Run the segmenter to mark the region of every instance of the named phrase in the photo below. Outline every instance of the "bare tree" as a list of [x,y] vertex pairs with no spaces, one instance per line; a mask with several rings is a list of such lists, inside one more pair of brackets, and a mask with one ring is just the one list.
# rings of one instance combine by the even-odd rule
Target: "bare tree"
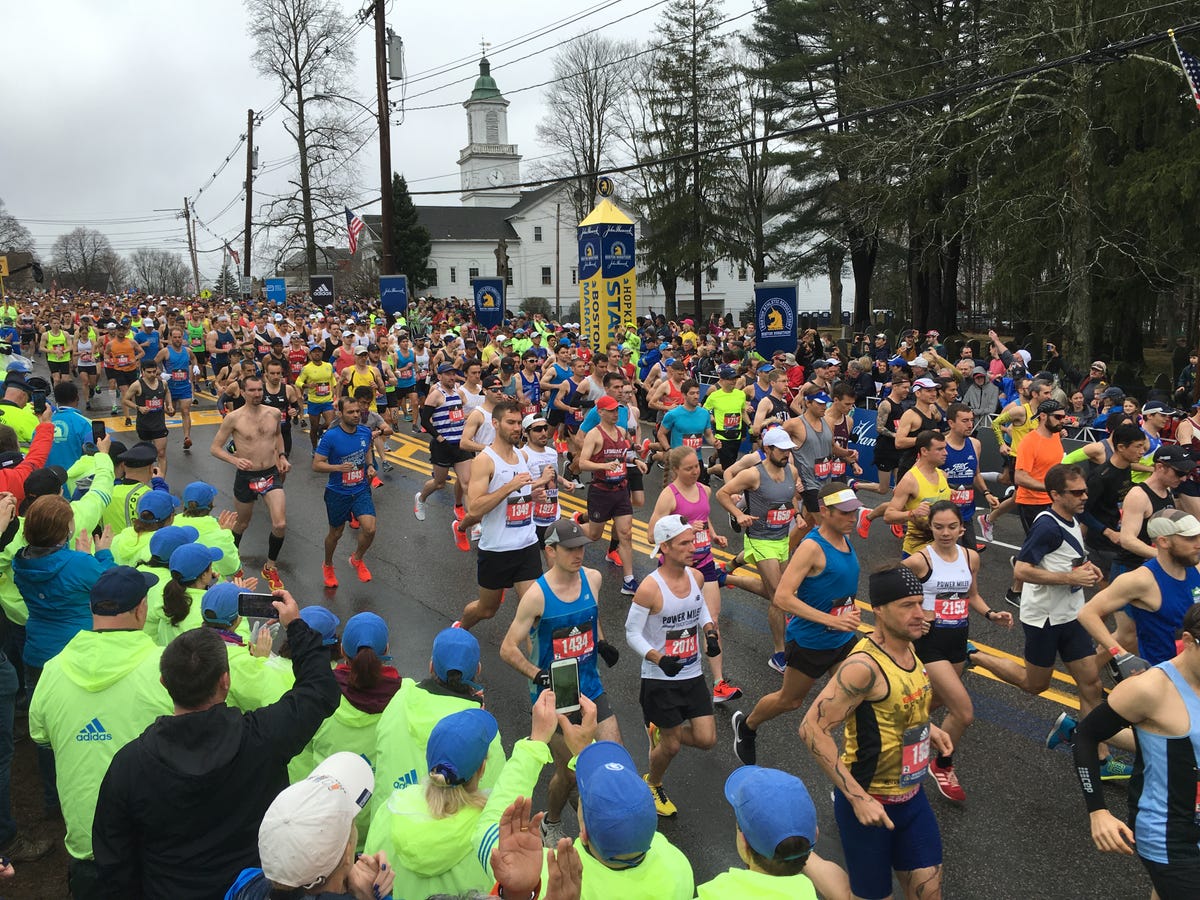
[[554,83],[547,91],[545,102],[547,112],[537,127],[538,139],[555,152],[555,157],[540,167],[545,174],[558,177],[579,176],[570,193],[577,221],[590,211],[594,197],[593,175],[613,164],[612,154],[616,147],[623,118],[617,114],[628,88],[628,67],[618,63],[635,52],[635,45],[595,34],[583,34],[564,46],[556,55],[553,62]]
[[4,201],[0,198],[0,252],[17,252],[21,251],[32,252],[34,245],[32,236],[28,229],[6,210]]
[[256,44],[255,67],[263,74],[277,80],[283,88],[282,106],[286,112],[285,128],[296,144],[298,170],[288,193],[269,198],[259,209],[265,227],[284,233],[266,240],[292,248],[303,247],[310,272],[317,269],[317,239],[320,222],[332,222],[352,195],[356,177],[353,156],[368,140],[362,137],[365,107],[351,94],[354,54],[352,46],[353,26],[334,0],[246,0],[249,34]]
[[151,294],[177,296],[185,293],[191,277],[189,268],[180,254],[152,248],[141,248],[131,253],[128,260],[130,270],[129,279],[131,285]]
[[51,247],[51,257],[60,287],[90,287],[94,289],[107,289],[110,285],[101,283],[101,276],[113,276],[113,287],[119,286],[123,272],[119,271],[123,263],[114,251],[108,238],[98,230],[79,227],[70,232],[59,236]]

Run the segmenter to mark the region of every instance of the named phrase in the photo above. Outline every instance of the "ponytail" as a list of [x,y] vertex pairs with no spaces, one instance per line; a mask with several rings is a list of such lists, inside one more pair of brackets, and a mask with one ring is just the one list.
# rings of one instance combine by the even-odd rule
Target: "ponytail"
[[166,582],[163,591],[163,611],[167,619],[172,626],[176,626],[186,618],[190,612],[192,599],[178,573],[172,572],[170,581]]
[[351,688],[359,690],[370,690],[376,687],[382,678],[383,662],[370,646],[362,646],[354,656],[348,660],[350,672],[348,682]]

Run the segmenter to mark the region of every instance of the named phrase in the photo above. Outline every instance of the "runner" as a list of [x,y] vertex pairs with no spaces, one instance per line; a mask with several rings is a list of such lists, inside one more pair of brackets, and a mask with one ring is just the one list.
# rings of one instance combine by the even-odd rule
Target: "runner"
[[[123,394],[138,378],[138,364],[144,355],[143,347],[129,337],[129,324],[126,319],[118,323],[112,323],[112,336],[104,346],[104,356],[106,371],[109,381],[113,386],[114,395],[111,413],[114,417],[120,413]],[[125,425],[131,425],[130,417],[126,416]]]
[[[272,591],[283,590],[283,583],[278,570],[277,562],[286,534],[286,498],[279,477],[289,472],[290,464],[284,452],[278,410],[263,405],[263,382],[259,376],[250,376],[243,383],[244,406],[231,412],[223,419],[210,447],[213,456],[234,466],[236,470],[233,491],[238,519],[233,528],[235,543],[240,548],[241,539],[250,523],[256,501],[261,497],[266,505],[271,518],[267,558],[261,573]],[[237,453],[225,449],[232,438]]]
[[737,372],[733,366],[723,365],[718,370],[717,388],[709,391],[705,397],[704,406],[712,415],[715,426],[715,433],[719,442],[715,465],[709,464],[710,473],[720,476],[738,460],[743,439],[751,423],[748,414],[748,405],[744,391],[736,388]]
[[182,448],[186,451],[191,449],[191,417],[190,412],[193,400],[192,374],[198,367],[196,359],[190,349],[183,346],[183,331],[177,327],[170,330],[168,345],[157,353],[155,360],[163,371],[170,394],[172,405],[181,415],[184,440]]
[[[514,619],[500,646],[500,659],[529,679],[531,702],[535,702],[542,691],[550,688],[550,663],[565,659],[574,659],[578,667],[579,690],[596,705],[596,740],[621,742],[620,728],[599,675],[597,655],[611,668],[619,659],[619,650],[604,638],[597,603],[602,579],[599,571],[583,566],[584,550],[591,541],[576,523],[562,518],[546,532],[545,551],[550,568],[522,594]],[[559,730],[549,742],[556,768],[547,789],[547,811],[541,825],[541,835],[546,847],[555,846],[564,835],[560,816],[575,785],[574,771],[568,766],[571,755]],[[528,655],[521,649],[533,641]]]
[[140,441],[153,443],[157,452],[157,466],[160,474],[165,477],[167,469],[166,449],[168,433],[166,415],[174,415],[174,406],[165,383],[159,379],[159,364],[155,358],[146,358],[140,362],[141,377],[127,388],[122,401],[128,418],[131,413],[136,415],[136,432]]
[[431,495],[445,486],[451,468],[455,473],[455,514],[463,507],[463,488],[470,482],[472,454],[460,447],[465,417],[465,395],[457,383],[456,370],[452,363],[441,363],[437,370],[437,385],[432,387],[420,409],[421,425],[431,436],[429,448],[432,476],[414,496],[414,515],[420,522],[426,519],[426,502]]
[[[364,555],[373,542],[376,532],[376,517],[370,485],[376,471],[371,430],[360,423],[369,406],[351,397],[341,396],[338,402],[339,424],[324,433],[314,453],[312,471],[330,475],[324,493],[329,529],[324,542],[323,582],[326,588],[335,589],[338,583],[332,557],[347,524],[353,517],[357,522],[357,546],[348,559],[360,582],[370,582],[372,577],[364,561]],[[279,364],[271,364],[273,370]]]
[[[299,414],[299,392],[295,387],[284,380],[284,363],[269,358],[264,362],[263,383],[263,405],[268,406],[278,411],[280,418],[280,425],[285,457],[290,458],[292,447],[292,419]],[[281,474],[281,483],[286,482],[286,476]]]
[[963,525],[963,530],[960,541],[964,547],[980,552],[985,546],[978,543],[975,533],[974,522],[977,495],[982,494],[990,510],[999,506],[999,500],[989,490],[981,474],[979,464],[982,454],[981,441],[973,436],[975,424],[975,413],[964,403],[951,403],[946,412],[946,420],[948,427],[946,434],[946,460],[943,466],[947,482],[951,490],[951,499],[959,508]]
[[913,380],[912,387],[915,399],[914,405],[903,412],[896,427],[895,446],[900,453],[898,471],[903,474],[907,472],[916,461],[918,453],[916,442],[917,435],[924,431],[945,432],[946,424],[936,403],[940,386],[936,380],[926,377]]
[[717,444],[713,428],[713,416],[709,410],[699,405],[700,389],[697,381],[689,379],[682,382],[679,387],[683,402],[664,413],[657,430],[656,438],[661,448],[670,449],[685,446],[694,451],[700,464],[700,482],[707,485],[709,478],[703,461],[702,450],[705,443],[715,449]]
[[[768,365],[759,368],[759,373],[768,369],[769,392],[758,400],[754,413],[751,429],[752,435],[760,436],[768,426],[782,424],[792,417],[787,394],[787,374]],[[756,381],[755,387],[757,392],[758,385]]]
[[545,499],[534,504],[533,518],[540,546],[544,547],[547,531],[558,522],[561,512],[558,493],[559,489],[576,490],[579,484],[558,474],[558,453],[553,446],[548,445],[549,437],[549,426],[546,418],[538,414],[527,414],[521,422],[527,443],[519,451],[524,455],[534,482],[542,481],[544,473],[550,471],[554,473],[554,480],[547,484]]
[[702,596],[703,576],[690,565],[694,558],[694,528],[683,516],[673,515],[659,519],[653,532],[656,548],[663,554],[662,566],[648,576],[636,590],[625,624],[626,641],[642,660],[640,702],[650,744],[649,769],[644,779],[652,791],[659,817],[674,817],[679,812],[661,784],[669,765],[684,744],[700,750],[710,750],[717,741],[711,694],[705,681],[700,662],[701,630],[706,654],[713,658],[721,651],[717,626],[712,622]]
[[1144,481],[1132,485],[1124,497],[1121,510],[1118,548],[1110,575],[1110,579],[1142,565],[1146,560],[1156,558],[1155,547],[1146,530],[1148,521],[1153,514],[1162,510],[1175,508],[1175,488],[1198,467],[1185,448],[1173,445],[1164,445],[1159,448],[1152,462],[1153,470]]
[[74,341],[71,335],[62,330],[61,318],[52,315],[47,330],[41,334],[40,349],[46,356],[52,384],[56,385],[62,381],[72,381],[71,371],[74,352]]
[[231,365],[231,353],[235,346],[235,337],[228,314],[217,315],[213,328],[207,334],[205,340],[205,348],[210,359],[214,380],[209,382],[210,390],[217,391],[215,380],[216,376]]
[[806,384],[797,396],[803,400],[803,413],[790,419],[783,426],[797,447],[793,450],[793,459],[801,480],[802,515],[807,528],[796,528],[790,537],[790,545],[793,549],[807,530],[816,527],[819,509],[818,492],[830,479],[833,467],[833,438],[832,429],[825,420],[825,413],[832,401],[831,397],[816,385]]
[[901,558],[915,553],[929,542],[927,521],[931,504],[938,500],[950,500],[952,495],[943,467],[946,461],[946,437],[937,431],[929,430],[917,434],[914,445],[916,452],[914,465],[902,476],[897,484],[892,498],[886,506],[885,521],[895,525],[906,525]]
[[[877,437],[874,452],[874,463],[880,474],[880,486],[886,488],[906,473],[899,470],[900,452],[896,449],[895,439],[900,420],[904,411],[904,405],[909,396],[911,381],[907,375],[897,375],[892,378],[890,392],[878,402],[876,418]],[[889,504],[881,504],[867,512],[860,514],[857,530],[860,537],[867,540],[871,522],[885,514]],[[895,524],[891,531],[899,538],[903,539],[903,527]]]
[[295,386],[297,391],[306,390],[306,411],[309,421],[309,434],[314,453],[322,433],[333,424],[333,389],[336,379],[332,365],[323,361],[323,347],[318,343],[312,343],[309,348],[309,361],[302,369],[296,380]]
[[[397,401],[397,408],[401,411],[406,422],[417,422],[418,384],[418,360],[407,332],[400,332],[395,353],[395,365],[396,383],[393,395]],[[427,355],[423,371],[428,369]]]
[[[990,621],[1011,628],[1013,621],[1011,613],[993,611],[979,594],[977,583],[980,559],[977,551],[960,545],[963,528],[961,509],[954,501],[939,500],[931,505],[928,521],[932,543],[905,559],[902,564],[913,572],[922,583],[925,632],[914,644],[915,651],[925,668],[933,687],[932,711],[943,705],[948,709],[942,725],[956,750],[960,747],[965,730],[974,722],[973,701],[960,680],[967,661],[969,612],[973,609]],[[930,773],[943,796],[958,803],[966,800],[966,794],[958,781],[951,754],[940,754],[930,764]],[[974,418],[968,407],[967,414],[958,418]]]
[[81,392],[85,398],[85,409],[90,411],[92,398],[98,391],[98,373],[97,360],[100,350],[100,339],[88,316],[81,316],[80,332],[75,339],[76,366],[81,380]]
[[776,603],[789,617],[786,627],[785,664],[781,689],[763,697],[748,715],[738,711],[732,715],[734,755],[745,765],[755,765],[757,728],[768,720],[801,707],[816,681],[836,669],[855,647],[862,616],[855,604],[860,570],[857,556],[848,539],[862,504],[844,482],[831,482],[819,489],[820,523],[799,545],[783,573],[774,594]]
[[[871,574],[869,592],[877,629],[860,641],[808,710],[800,729],[800,737],[834,785],[834,809],[853,896],[860,898],[891,898],[893,871],[907,897],[941,897],[942,845],[938,824],[922,787],[927,771],[931,748],[948,757],[954,750],[949,736],[930,721],[931,684],[912,646],[925,630],[922,585],[909,569],[898,567]],[[844,749],[839,756],[832,732],[845,725]]]
[[[1122,516],[1122,506],[1131,487],[1131,468],[1143,455],[1146,444],[1145,435],[1136,424],[1126,423],[1116,427],[1108,438],[1112,446],[1108,459],[1093,467],[1087,479],[1088,499],[1080,518],[1087,528],[1086,543],[1089,556],[1110,581],[1119,547]],[[1068,453],[1064,461],[1073,455]]]

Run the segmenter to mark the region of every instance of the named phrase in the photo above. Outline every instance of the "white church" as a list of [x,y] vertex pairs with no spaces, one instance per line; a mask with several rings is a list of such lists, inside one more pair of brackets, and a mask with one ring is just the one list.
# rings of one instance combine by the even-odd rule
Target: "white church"
[[[508,259],[507,307],[515,311],[526,298],[544,298],[554,312],[557,298],[564,315],[579,300],[575,214],[567,185],[554,185],[532,190],[493,188],[522,182],[519,147],[508,142],[507,102],[490,73],[487,57],[480,59],[480,74],[469,97],[463,104],[467,114],[467,143],[458,156],[461,186],[460,206],[417,206],[419,219],[432,236],[426,289],[419,292],[424,297],[470,297],[472,278],[497,275],[497,247],[503,239]],[[703,293],[705,314],[717,312],[736,314],[753,299],[753,276],[745,267],[724,260],[709,267]],[[638,282],[638,313],[663,312],[665,303],[661,285]],[[691,309],[691,282],[680,280],[677,293],[681,307]],[[372,231],[381,231],[380,217],[368,215],[363,218]],[[621,179],[617,177],[617,201],[621,200]]]

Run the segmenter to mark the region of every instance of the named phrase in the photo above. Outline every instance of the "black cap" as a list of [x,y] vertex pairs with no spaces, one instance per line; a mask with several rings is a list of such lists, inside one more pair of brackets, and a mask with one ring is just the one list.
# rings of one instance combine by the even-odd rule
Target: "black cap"
[[109,454],[110,458],[114,463],[122,461],[123,455],[127,452],[128,448],[123,442],[113,439],[110,444]]
[[1039,404],[1036,413],[1039,416],[1049,415],[1066,409],[1062,404],[1057,401],[1052,399],[1048,399]]
[[499,376],[493,374],[485,377],[482,381],[481,385],[483,389],[488,389],[502,386],[502,381]]
[[91,611],[97,615],[119,615],[134,609],[144,600],[149,589],[159,582],[158,576],[127,566],[115,566],[105,571],[96,581],[90,592]]
[[1163,464],[1182,473],[1188,473],[1195,469],[1197,464],[1188,449],[1181,446],[1164,444],[1160,446],[1154,457],[1154,462]]
[[127,467],[139,468],[153,465],[156,461],[158,456],[156,448],[152,443],[140,442],[134,445],[123,453],[120,459]]
[[28,475],[24,483],[24,489],[26,498],[38,497],[46,495],[59,494],[67,481],[67,472],[62,466],[54,465],[37,469]]
[[0,470],[14,467],[23,461],[24,457],[22,453],[15,451],[10,451],[0,452]]

